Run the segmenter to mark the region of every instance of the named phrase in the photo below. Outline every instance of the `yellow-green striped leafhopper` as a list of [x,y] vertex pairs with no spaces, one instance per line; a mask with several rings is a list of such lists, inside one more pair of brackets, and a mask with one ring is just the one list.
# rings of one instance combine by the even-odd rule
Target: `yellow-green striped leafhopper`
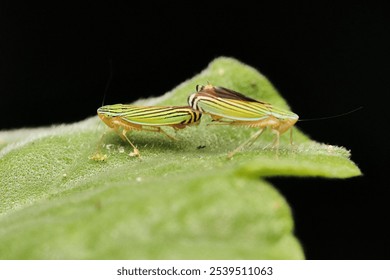
[[[278,148],[280,135],[290,129],[298,120],[298,115],[289,111],[277,108],[268,103],[260,101],[247,97],[240,93],[223,87],[217,87],[210,85],[196,87],[197,92],[189,96],[188,101],[189,105],[194,109],[210,115],[214,121],[220,124],[225,124],[241,126],[255,127],[260,129],[255,133],[245,142],[228,154],[229,158],[244,147],[253,143],[262,133],[266,128],[270,128],[275,135],[275,139],[273,145]],[[290,136],[292,142],[292,133]]]
[[[128,142],[133,148],[133,152],[129,155],[134,156],[140,156],[139,150],[136,147],[129,139],[126,134],[128,131],[135,130],[142,130],[162,133],[171,139],[176,139],[167,133],[160,127],[167,126],[173,127],[176,130],[185,128],[188,125],[198,124],[202,115],[201,112],[188,106],[146,106],[123,104],[116,104],[114,105],[107,105],[100,107],[97,111],[97,113],[100,118],[106,125],[114,130],[123,140]],[[98,156],[96,160],[101,160]]]

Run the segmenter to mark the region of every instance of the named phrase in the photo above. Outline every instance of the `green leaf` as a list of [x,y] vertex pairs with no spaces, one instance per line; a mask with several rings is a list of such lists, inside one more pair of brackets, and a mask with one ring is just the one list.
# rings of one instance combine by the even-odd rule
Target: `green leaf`
[[[162,134],[136,131],[128,135],[142,153],[142,160],[127,155],[133,150],[115,134],[110,132],[104,139],[105,146],[99,148],[109,157],[103,162],[90,160],[106,127],[96,116],[75,124],[33,129],[0,132],[0,258],[11,259],[298,259],[305,257],[301,247],[293,234],[293,221],[289,207],[281,195],[261,177],[270,176],[318,176],[334,178],[345,178],[360,175],[359,169],[349,159],[349,152],[342,148],[313,142],[298,129],[294,129],[294,145],[290,145],[288,135],[282,135],[279,153],[268,147],[274,136],[266,133],[252,146],[228,160],[226,155],[252,134],[255,130],[243,127],[209,126],[210,120],[206,115],[199,126],[187,128],[176,133],[177,141],[171,141]],[[196,85],[209,82],[236,90],[286,109],[288,106],[267,79],[252,68],[230,58],[218,58],[212,62],[206,70],[164,96],[138,101],[145,104],[185,105],[188,95],[194,91]],[[173,129],[167,128],[167,132],[173,134]]]

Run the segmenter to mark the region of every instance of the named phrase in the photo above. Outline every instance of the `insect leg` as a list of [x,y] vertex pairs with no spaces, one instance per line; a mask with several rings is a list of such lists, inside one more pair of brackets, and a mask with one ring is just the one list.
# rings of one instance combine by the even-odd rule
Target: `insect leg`
[[212,120],[212,123],[208,123],[207,126],[222,125],[233,125],[234,123],[234,121],[223,120],[217,119],[219,120]]
[[238,147],[234,150],[228,154],[228,158],[230,158],[244,147],[249,144],[249,145],[253,144],[262,133],[263,133],[265,129],[263,128],[261,128],[261,129],[252,135],[248,140],[243,143]]
[[122,131],[122,137],[123,135],[122,139],[126,139],[129,144],[133,147],[133,152],[129,154],[131,155],[129,156],[136,156],[140,157],[140,155],[139,151],[135,146],[128,138],[126,135],[126,134],[128,130],[124,129]]
[[103,140],[106,134],[106,130],[102,135],[100,139],[97,144],[95,153],[93,155],[89,156],[89,159],[96,161],[105,161],[107,159],[107,155],[101,153],[101,148]]
[[101,137],[100,136],[100,140],[98,142],[97,146],[97,150],[101,151],[100,150],[100,148],[102,145],[103,139],[104,139],[107,133],[107,131],[104,131]]
[[293,130],[294,129],[290,128],[290,144],[293,145]]
[[179,140],[173,136],[172,136],[167,133],[160,127],[144,127],[141,129],[148,131],[158,132],[163,134],[167,136],[169,139],[174,140]]
[[275,139],[272,145],[273,148],[277,148],[278,150],[279,146],[280,132],[277,130],[275,129],[271,131],[274,133],[275,133]]
[[280,131],[275,129],[272,129],[272,131],[275,135],[275,138],[272,144],[272,148],[275,148],[276,150],[276,156],[278,159],[279,151],[279,143],[280,135]]

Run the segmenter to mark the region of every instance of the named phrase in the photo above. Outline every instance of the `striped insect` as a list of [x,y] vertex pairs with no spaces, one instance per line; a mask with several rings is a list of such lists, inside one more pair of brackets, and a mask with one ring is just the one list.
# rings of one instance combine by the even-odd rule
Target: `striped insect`
[[[188,101],[189,105],[194,109],[210,115],[212,119],[217,124],[222,124],[260,128],[250,138],[227,155],[229,159],[236,153],[246,146],[253,144],[260,135],[264,132],[266,128],[270,128],[275,135],[273,146],[278,148],[280,135],[284,133],[292,127],[298,120],[298,115],[292,112],[274,107],[270,104],[247,97],[240,93],[226,88],[209,85],[203,86],[197,85],[196,90],[197,92],[189,96]],[[292,144],[292,130],[290,130],[290,140]]]
[[[139,150],[137,148],[130,140],[127,136],[127,132],[133,130],[139,130],[157,132],[164,134],[170,139],[175,140],[175,138],[164,131],[161,127],[169,126],[175,129],[175,130],[182,129],[189,125],[195,125],[199,124],[201,116],[201,112],[188,106],[146,106],[123,104],[116,104],[114,105],[107,105],[100,107],[97,111],[98,116],[106,125],[114,130],[123,140],[128,142],[132,146],[133,150],[130,156],[140,156]],[[104,160],[99,154],[91,158],[97,160]]]

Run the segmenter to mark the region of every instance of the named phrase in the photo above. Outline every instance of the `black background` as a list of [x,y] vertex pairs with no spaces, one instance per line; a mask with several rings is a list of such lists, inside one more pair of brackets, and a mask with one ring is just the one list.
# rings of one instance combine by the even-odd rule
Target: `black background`
[[385,181],[389,163],[387,101],[389,93],[389,16],[385,6],[370,4],[301,6],[297,4],[268,6],[261,3],[255,6],[239,1],[233,4],[214,5],[207,3],[168,4],[163,2],[158,4],[142,4],[136,3],[99,5],[95,3],[72,5],[66,3],[49,6],[0,4],[0,80],[1,108],[0,129],[38,126],[79,121],[95,114],[102,101],[110,71],[109,61],[112,61],[113,79],[107,91],[106,104],[130,102],[140,97],[158,96],[205,68],[211,60],[221,55],[234,57],[258,69],[270,79],[288,101],[294,111],[304,118],[336,115],[361,106],[365,108],[350,115],[325,121],[299,123],[298,127],[318,141],[347,147],[352,150],[352,158],[363,171],[364,176],[345,180],[330,180],[314,178],[270,178],[290,203],[296,222],[296,234],[302,243],[308,259],[390,259],[389,231],[386,227],[389,222],[389,184]]

